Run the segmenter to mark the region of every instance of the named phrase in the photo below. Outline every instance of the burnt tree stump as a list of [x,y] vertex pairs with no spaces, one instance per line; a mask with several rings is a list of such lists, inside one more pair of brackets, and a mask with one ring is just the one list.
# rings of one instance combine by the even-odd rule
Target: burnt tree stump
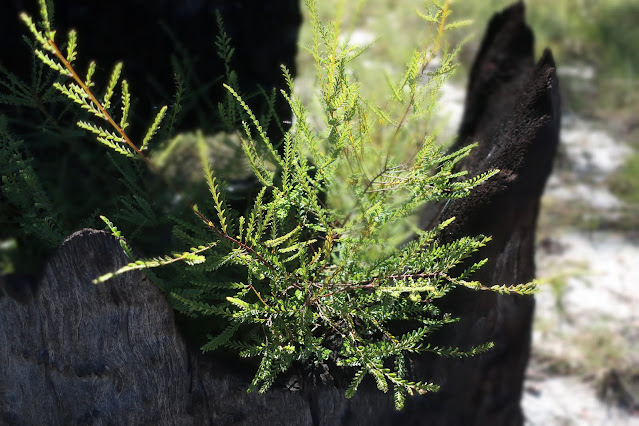
[[[533,34],[524,22],[524,5],[520,2],[495,15],[490,22],[470,75],[465,109],[457,140],[452,149],[458,149],[476,141],[480,144],[460,166],[472,175],[497,168],[501,172],[465,198],[427,207],[422,217],[422,227],[428,227],[452,216],[457,218],[445,231],[444,239],[449,241],[465,235],[491,235],[493,241],[472,260],[490,259],[473,277],[486,285],[514,285],[531,281],[535,276],[534,252],[535,232],[541,196],[551,170],[559,139],[560,119],[559,87],[552,55],[548,49],[536,65],[533,60]],[[529,296],[508,296],[459,288],[443,300],[442,310],[461,317],[461,321],[443,332],[436,344],[465,347],[487,341],[496,343],[493,350],[475,359],[456,361],[434,359],[419,363],[416,369],[442,385],[441,392],[414,404],[421,404],[427,412],[435,412],[434,424],[469,425],[518,425],[524,423],[520,404],[525,370],[530,352],[534,299]]]
[[[444,328],[433,343],[464,348],[488,341],[495,341],[495,349],[479,357],[462,360],[446,359],[422,355],[411,358],[409,367],[413,376],[441,384],[440,393],[408,399],[404,411],[395,412],[391,397],[374,389],[374,383],[366,383],[350,401],[327,374],[322,381],[293,377],[287,386],[278,385],[264,395],[245,393],[254,371],[236,363],[201,353],[187,342],[175,325],[173,313],[162,293],[140,273],[132,272],[95,287],[90,280],[129,262],[114,239],[102,231],[82,230],[69,237],[49,259],[36,287],[20,287],[19,279],[4,282],[4,295],[0,299],[0,423],[21,425],[54,424],[200,424],[277,425],[400,424],[419,425],[519,425],[524,422],[520,404],[525,367],[528,360],[534,298],[458,289],[442,301],[442,309],[462,317],[460,322]],[[480,145],[462,165],[473,174],[496,168],[501,172],[466,198],[429,206],[423,212],[422,223],[424,229],[454,215],[457,219],[446,229],[445,240],[476,234],[493,235],[493,240],[479,256],[491,259],[475,276],[486,285],[523,283],[534,278],[534,237],[540,197],[557,147],[560,117],[558,84],[553,59],[547,50],[536,66],[532,59],[533,34],[524,22],[524,5],[519,3],[496,15],[491,21],[471,74],[465,112],[456,148],[477,140]]]

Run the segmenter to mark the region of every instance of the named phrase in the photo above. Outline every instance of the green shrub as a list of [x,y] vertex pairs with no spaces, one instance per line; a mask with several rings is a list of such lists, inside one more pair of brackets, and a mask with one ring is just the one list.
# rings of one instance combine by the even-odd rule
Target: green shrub
[[613,178],[611,184],[613,191],[625,201],[631,204],[639,204],[639,182],[636,178],[639,174],[639,154],[634,154],[628,158],[626,163],[619,172]]
[[[54,72],[53,87],[82,112],[76,126],[86,131],[81,140],[96,139],[108,148],[113,171],[107,182],[120,180],[122,192],[101,217],[132,261],[127,266],[95,279],[96,285],[130,270],[145,270],[182,316],[214,319],[199,323],[208,334],[203,351],[225,350],[257,361],[257,371],[249,389],[265,392],[279,375],[294,365],[328,364],[351,373],[352,381],[345,395],[352,396],[367,373],[373,376],[380,390],[393,389],[397,408],[401,408],[406,395],[437,390],[437,385],[406,377],[406,354],[430,352],[445,356],[470,356],[489,349],[492,343],[466,349],[433,347],[427,340],[430,333],[456,320],[438,309],[436,302],[456,286],[487,289],[469,278],[485,261],[467,265],[466,259],[489,241],[489,236],[469,236],[444,245],[436,238],[450,220],[431,230],[416,230],[415,213],[425,202],[462,197],[497,172],[493,171],[466,179],[466,173],[452,171],[472,147],[445,154],[428,130],[435,92],[454,67],[454,52],[443,48],[443,31],[457,25],[448,23],[449,3],[437,3],[420,15],[435,32],[425,49],[414,52],[400,80],[389,79],[389,95],[382,105],[366,101],[348,66],[367,50],[342,44],[337,24],[320,22],[314,1],[306,1],[313,25],[313,41],[307,49],[317,65],[317,115],[312,116],[294,92],[294,82],[286,69],[282,69],[291,91],[278,94],[288,99],[294,119],[282,140],[271,140],[264,130],[269,117],[256,117],[237,88],[234,73],[228,72],[227,97],[220,105],[221,116],[230,129],[241,128],[234,136],[214,138],[198,133],[172,136],[162,128],[171,128],[180,104],[179,89],[172,105],[163,107],[150,122],[142,142],[130,140],[128,114],[132,98],[126,80],[121,80],[122,65],[116,65],[105,88],[92,80],[94,64],[82,75],[75,68],[77,36],[72,30],[65,45],[58,47],[45,0],[40,0],[42,20],[37,26],[27,15],[22,16],[36,40],[36,56]],[[14,236],[21,242],[33,234],[53,247],[68,230],[59,224],[61,212],[74,207],[54,204],[39,182],[37,170],[29,169],[29,150],[5,123],[2,129],[2,154],[8,165],[1,190],[33,225],[19,227]],[[217,154],[228,151],[231,169],[237,169],[237,153],[243,153],[245,169],[259,182],[256,195],[245,198],[246,210],[231,209],[229,199],[233,180]],[[138,258],[136,251],[149,235],[162,235],[170,225],[173,254],[147,258]],[[227,60],[233,51],[223,30],[217,40],[221,56]],[[533,286],[528,284],[511,287],[492,286],[493,291],[529,293]],[[203,180],[190,173],[196,158],[202,166]],[[442,59],[435,71],[427,68],[436,54]],[[408,325],[400,333],[392,325],[400,320]]]

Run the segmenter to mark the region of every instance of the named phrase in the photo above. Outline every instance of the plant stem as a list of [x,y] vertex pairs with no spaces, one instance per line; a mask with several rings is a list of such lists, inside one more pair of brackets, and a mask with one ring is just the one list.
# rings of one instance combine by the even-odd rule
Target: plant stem
[[70,73],[75,82],[78,84],[104,116],[104,117],[115,130],[122,136],[125,141],[136,153],[150,168],[153,171],[155,171],[155,167],[139,148],[134,144],[126,133],[115,121],[104,107],[101,102],[99,102],[91,90],[77,73],[71,64],[62,53],[53,39],[49,38],[48,41],[56,56]]

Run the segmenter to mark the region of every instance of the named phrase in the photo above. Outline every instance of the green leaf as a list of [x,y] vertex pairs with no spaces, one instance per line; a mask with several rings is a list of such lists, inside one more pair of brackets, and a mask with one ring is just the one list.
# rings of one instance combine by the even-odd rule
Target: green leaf
[[267,247],[276,247],[282,244],[286,241],[293,237],[294,235],[300,231],[301,227],[297,225],[297,227],[293,229],[289,232],[281,236],[274,239],[264,241],[263,244]]
[[209,342],[201,347],[202,352],[213,351],[222,346],[226,344],[233,336],[240,327],[240,323],[235,323],[230,325],[219,334],[217,336],[210,338]]
[[249,304],[246,302],[240,299],[232,297],[226,297],[226,300],[233,304],[241,309],[247,309],[249,308]]
[[143,140],[140,150],[142,151],[147,149],[148,144],[154,135],[156,134],[160,127],[160,125],[167,111],[168,108],[165,104],[160,110],[156,116],[152,124],[149,128]]
[[122,61],[115,64],[115,65],[110,77],[107,88],[105,94],[103,98],[102,104],[105,110],[109,110],[111,103],[111,99],[114,94],[115,88],[120,78],[121,73],[123,65]]
[[349,399],[353,397],[359,386],[363,380],[366,374],[366,369],[362,368],[360,368],[351,382],[345,393],[345,397]]
[[[131,102],[131,96],[130,96],[128,83],[126,80],[122,80],[121,87],[122,93],[121,97],[122,101],[122,116],[119,124],[122,130],[124,130],[129,126],[128,119],[128,115],[130,110]],[[147,148],[144,144],[140,150]]]

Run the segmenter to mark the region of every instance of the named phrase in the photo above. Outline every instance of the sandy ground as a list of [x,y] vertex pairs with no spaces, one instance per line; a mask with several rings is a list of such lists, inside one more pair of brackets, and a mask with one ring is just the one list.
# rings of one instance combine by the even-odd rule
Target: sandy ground
[[[528,425],[639,425],[638,394],[625,383],[606,383],[607,375],[636,373],[639,362],[639,342],[637,338],[639,327],[639,295],[632,291],[639,276],[639,245],[614,233],[597,232],[586,235],[575,231],[567,231],[552,238],[555,248],[549,251],[547,242],[537,250],[538,275],[552,280],[556,277],[562,278],[558,285],[544,287],[536,297],[537,303],[533,339],[533,356],[527,374],[523,403]],[[597,392],[609,394],[607,404],[597,397]],[[630,392],[631,402],[625,402],[619,392]]]
[[[537,275],[550,281],[535,298],[537,303],[533,339],[533,356],[528,370],[523,405],[528,425],[639,425],[639,386],[632,385],[639,382],[639,295],[636,291],[639,279],[639,237],[611,231],[594,231],[572,224],[547,229],[541,228],[536,257]],[[564,159],[559,161],[547,186],[543,202],[544,206],[553,206],[554,213],[563,205],[569,210],[581,209],[602,217],[613,217],[624,204],[605,187],[606,180],[622,163],[631,150],[624,144],[614,139],[602,127],[569,115],[563,120],[561,141]],[[542,208],[540,223],[553,221],[543,219],[547,212]]]

